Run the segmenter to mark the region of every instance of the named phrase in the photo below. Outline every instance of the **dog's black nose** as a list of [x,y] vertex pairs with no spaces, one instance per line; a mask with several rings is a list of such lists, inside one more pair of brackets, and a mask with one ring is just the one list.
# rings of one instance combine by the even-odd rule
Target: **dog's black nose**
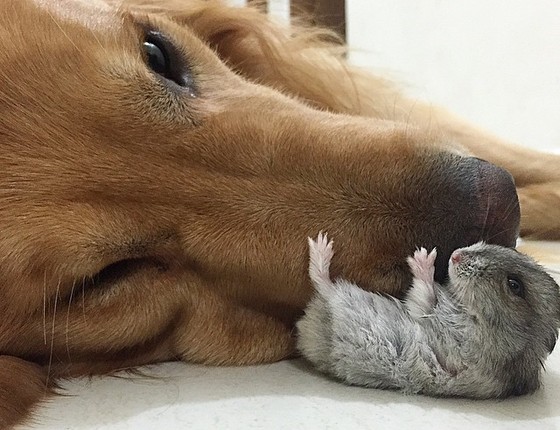
[[513,177],[505,170],[484,160],[474,158],[474,162],[478,164],[479,175],[475,183],[477,189],[475,202],[478,209],[475,213],[475,240],[477,233],[486,242],[510,247],[514,247],[519,234],[520,216],[520,208]]
[[443,280],[447,275],[447,264],[453,250],[470,245],[479,241],[510,247],[514,247],[519,234],[520,212],[518,197],[512,176],[505,170],[484,160],[472,157],[461,157],[449,156],[442,162],[433,184],[437,191],[430,193],[430,207],[422,208],[429,216],[425,223],[422,222],[415,240],[417,244],[425,244],[438,247],[438,258],[436,264],[436,279]]

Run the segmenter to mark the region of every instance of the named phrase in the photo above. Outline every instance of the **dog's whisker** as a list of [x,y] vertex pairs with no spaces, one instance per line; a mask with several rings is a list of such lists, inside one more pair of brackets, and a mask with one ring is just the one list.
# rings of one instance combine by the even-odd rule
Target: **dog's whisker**
[[488,195],[486,198],[486,211],[485,216],[482,227],[480,241],[484,240],[486,234],[486,230],[488,222],[488,218],[490,209],[490,198]]
[[84,278],[82,278],[82,291],[81,295],[82,303],[82,309],[83,319],[84,325],[86,322],[85,301],[85,285],[86,279]]
[[45,347],[47,344],[47,338],[46,319],[46,310],[47,306],[46,301],[47,303],[46,297],[46,293],[47,273],[45,269],[44,273],[43,292],[43,308],[42,312],[43,322],[43,337]]
[[69,345],[69,333],[70,313],[73,296],[76,282],[74,281],[72,285],[68,302],[66,321],[66,325],[65,336],[66,346],[67,356],[70,363],[71,363],[71,359]]
[[497,237],[503,234],[511,231],[511,228],[507,228],[497,231],[492,235],[488,237],[487,237],[485,241],[488,242]]
[[59,296],[60,289],[61,279],[59,279],[56,289],[56,294],[55,294],[53,314],[52,318],[51,339],[49,356],[45,386],[47,390],[49,385],[50,379],[50,375],[52,366],[52,362],[54,350],[54,344],[56,320],[57,308]]
[[[506,208],[506,212],[505,210],[504,215],[501,220],[506,220],[511,214],[515,208],[517,203],[516,199],[512,199]],[[492,235],[485,239],[489,241],[502,234],[508,232],[512,228],[507,228],[496,232]]]
[[414,101],[408,111],[407,116],[405,122],[405,135],[408,136],[409,136],[410,132],[411,118],[413,112],[416,107],[417,103],[417,101]]
[[505,220],[510,216],[517,206],[518,204],[518,200],[514,198],[512,198],[509,203],[503,216],[501,221]]
[[82,52],[80,49],[69,36],[64,30],[62,27],[52,14],[48,9],[45,9],[47,14],[48,14],[54,23],[62,33],[65,37],[74,47],[77,51],[81,53]]

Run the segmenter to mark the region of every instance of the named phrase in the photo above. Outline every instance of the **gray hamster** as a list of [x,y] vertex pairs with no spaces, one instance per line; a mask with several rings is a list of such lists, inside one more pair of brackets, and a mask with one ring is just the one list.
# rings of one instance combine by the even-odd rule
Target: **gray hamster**
[[378,388],[397,389],[409,394],[418,393],[434,396],[458,396],[470,398],[492,398],[531,393],[539,387],[542,364],[555,346],[560,325],[560,296],[558,284],[531,258],[513,249],[481,243],[456,250],[449,259],[449,280],[443,286],[434,281],[435,249],[429,253],[424,248],[407,259],[413,275],[412,285],[403,301],[388,296],[364,291],[352,283],[341,279],[330,281],[329,267],[333,252],[333,243],[328,241],[327,236],[320,234],[316,241],[309,239],[310,255],[309,273],[316,292],[297,325],[298,333],[297,345],[302,354],[320,370],[351,384]]

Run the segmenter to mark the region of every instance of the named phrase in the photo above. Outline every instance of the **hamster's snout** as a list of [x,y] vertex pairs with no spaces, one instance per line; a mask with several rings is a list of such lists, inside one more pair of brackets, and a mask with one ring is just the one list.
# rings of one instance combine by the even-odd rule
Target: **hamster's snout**
[[491,245],[488,245],[483,242],[479,242],[468,247],[460,248],[453,251],[449,259],[448,266],[448,274],[452,282],[456,281],[461,277],[471,277],[480,273],[480,270],[487,265],[488,261],[483,255]]
[[463,264],[468,257],[464,251],[465,248],[461,248],[456,250],[452,253],[448,262],[448,274],[452,283],[456,282],[460,272],[464,272],[461,270],[462,262]]
[[451,254],[450,261],[450,262],[456,265],[457,264],[461,263],[461,262],[463,258],[463,252],[462,254],[461,250],[456,250]]
[[449,270],[456,269],[463,265],[473,258],[471,254],[469,248],[461,248],[454,251],[451,255],[449,261]]
[[480,252],[482,250],[488,246],[480,242],[478,243],[467,247],[456,249],[451,255],[448,262],[448,274],[452,283],[456,282],[462,277],[470,277],[478,273],[482,262]]

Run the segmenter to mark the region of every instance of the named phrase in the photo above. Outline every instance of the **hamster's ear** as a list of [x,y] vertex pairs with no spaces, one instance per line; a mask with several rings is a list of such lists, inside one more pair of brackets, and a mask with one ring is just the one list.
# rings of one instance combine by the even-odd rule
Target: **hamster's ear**
[[6,429],[20,423],[29,415],[35,405],[51,391],[46,388],[46,372],[38,365],[12,356],[0,355],[0,429]]

